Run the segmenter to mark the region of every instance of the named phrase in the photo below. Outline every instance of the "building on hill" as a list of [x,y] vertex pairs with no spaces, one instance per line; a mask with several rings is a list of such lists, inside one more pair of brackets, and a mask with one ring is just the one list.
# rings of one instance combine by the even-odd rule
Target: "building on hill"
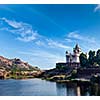
[[69,54],[67,50],[66,53],[66,63],[69,64],[71,65],[69,66],[79,66],[80,64],[80,62],[79,57],[81,53],[81,49],[78,45],[77,43],[74,49],[73,47],[73,53],[71,54],[70,52]]
[[80,62],[79,57],[81,53],[81,49],[77,43],[74,49],[73,47],[73,53],[68,53],[70,52],[66,51],[66,62],[64,63],[57,63],[56,66],[62,66],[60,65],[64,66],[77,67],[81,66],[80,65]]

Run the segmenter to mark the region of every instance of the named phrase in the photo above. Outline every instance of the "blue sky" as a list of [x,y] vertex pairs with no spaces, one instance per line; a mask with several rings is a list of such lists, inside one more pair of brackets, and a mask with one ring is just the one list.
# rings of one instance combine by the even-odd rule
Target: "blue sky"
[[0,55],[3,56],[10,58],[19,58],[33,65],[33,66],[37,66],[41,68],[42,69],[51,68],[55,67],[56,62],[64,62],[65,60],[65,52],[66,50],[72,52],[72,50],[76,43],[78,43],[81,48],[83,52],[88,52],[90,49],[95,50],[99,49],[100,47],[100,5],[93,5],[89,4],[85,5],[79,5],[74,4],[70,5],[66,4],[67,5],[54,5],[56,4],[50,5],[51,4],[45,5],[32,5],[24,5],[26,4],[20,5],[15,5],[17,4],[9,5],[2,5],[4,4],[0,5]]

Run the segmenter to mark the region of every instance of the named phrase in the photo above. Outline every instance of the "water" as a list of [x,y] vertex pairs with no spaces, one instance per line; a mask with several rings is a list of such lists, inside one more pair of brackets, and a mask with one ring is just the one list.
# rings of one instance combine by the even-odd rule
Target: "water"
[[100,95],[100,88],[99,88],[100,86],[97,84],[95,84],[92,86],[88,84],[83,84],[79,85],[75,83],[61,83],[51,82],[39,79],[34,79],[20,80],[16,80],[11,79],[7,80],[0,80],[0,96],[69,96],[84,95]]

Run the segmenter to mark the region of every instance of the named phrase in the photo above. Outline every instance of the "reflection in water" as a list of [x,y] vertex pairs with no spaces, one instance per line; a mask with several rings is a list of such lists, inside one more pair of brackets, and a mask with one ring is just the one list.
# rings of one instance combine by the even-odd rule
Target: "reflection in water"
[[80,86],[80,91],[82,96],[88,96],[89,94],[89,88],[91,88],[91,87],[90,83],[83,82],[85,83],[82,83],[78,86]]
[[0,96],[27,96],[57,96],[55,95],[60,96],[89,96],[87,95],[94,96],[100,96],[100,84],[96,84],[96,83],[94,84],[86,82],[73,82],[61,83],[51,82],[43,80],[37,79],[30,79],[28,80],[0,80]]
[[57,87],[56,91],[57,89],[57,95],[60,96],[67,96],[65,95],[70,96],[75,96],[77,91],[77,86],[76,85],[78,84],[70,83],[56,83],[56,89]]
[[80,96],[81,95],[80,91],[80,87],[77,87],[76,94],[77,92],[77,96]]
[[64,83],[56,83],[56,87],[57,95],[60,96],[66,96],[67,93],[66,88],[66,84]]
[[76,90],[77,84],[73,83],[68,83],[66,84],[67,90],[67,95],[70,96],[75,96],[76,94]]
[[100,84],[95,84],[97,83],[93,84],[92,85],[90,89],[90,95],[93,96],[100,96]]
[[67,83],[56,83],[56,88],[58,97],[59,96],[66,96],[64,95],[71,96],[90,96],[88,95],[93,96],[100,96],[100,85],[98,84],[93,84],[85,82],[83,83],[74,83],[71,82]]

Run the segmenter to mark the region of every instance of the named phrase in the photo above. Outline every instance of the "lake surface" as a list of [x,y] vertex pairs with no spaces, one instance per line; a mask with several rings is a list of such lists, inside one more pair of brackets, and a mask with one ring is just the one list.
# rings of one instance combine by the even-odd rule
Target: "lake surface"
[[100,86],[97,84],[95,84],[92,86],[88,84],[83,84],[79,85],[75,83],[61,83],[51,82],[39,79],[34,79],[20,80],[16,80],[11,79],[7,80],[0,80],[0,96],[72,96],[81,95],[85,96],[92,95],[100,95]]

